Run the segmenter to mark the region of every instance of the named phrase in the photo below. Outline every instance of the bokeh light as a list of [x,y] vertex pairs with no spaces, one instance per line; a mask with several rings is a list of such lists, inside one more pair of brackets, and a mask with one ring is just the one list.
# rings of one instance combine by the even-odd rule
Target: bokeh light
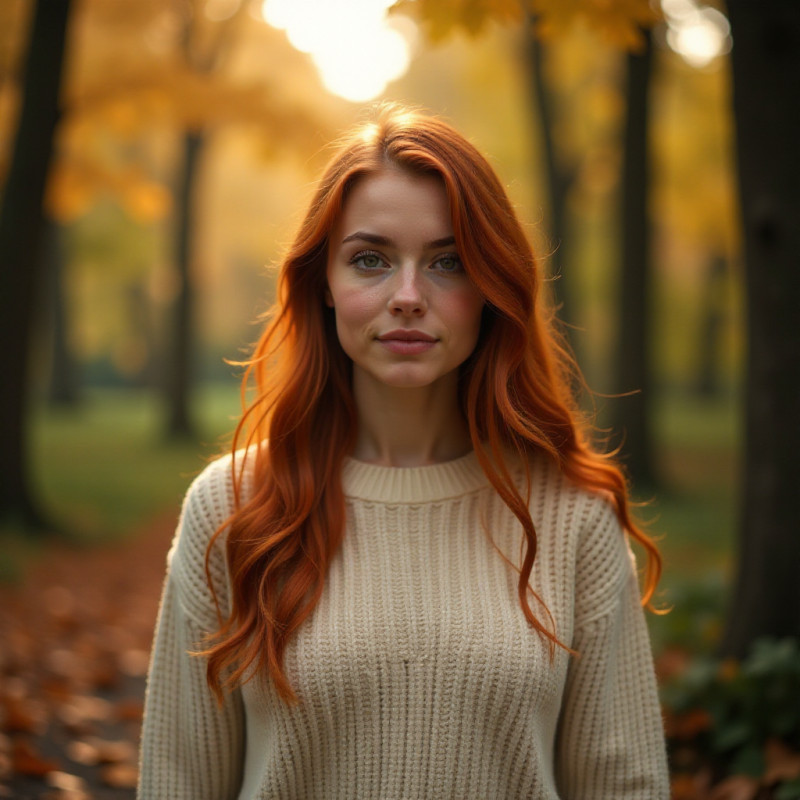
[[706,67],[718,57],[730,51],[732,44],[729,22],[723,13],[711,7],[701,7],[693,0],[662,0],[662,7],[668,27],[666,38],[670,48],[677,53],[690,65],[697,68]]
[[410,65],[411,53],[409,23],[407,19],[389,19],[386,11],[394,0],[263,0],[262,11],[265,21],[274,27],[284,30],[293,47],[311,56],[327,90],[352,102],[363,102],[377,97],[390,81],[402,76]]

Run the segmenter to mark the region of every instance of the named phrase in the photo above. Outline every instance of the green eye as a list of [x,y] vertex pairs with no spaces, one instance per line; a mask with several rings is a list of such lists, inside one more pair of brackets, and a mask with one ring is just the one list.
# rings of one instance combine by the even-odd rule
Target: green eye
[[384,260],[379,254],[371,252],[361,252],[354,255],[350,261],[356,268],[367,271],[379,269],[386,264]]
[[435,264],[442,272],[454,272],[459,271],[462,267],[460,260],[456,255],[446,255],[438,259]]

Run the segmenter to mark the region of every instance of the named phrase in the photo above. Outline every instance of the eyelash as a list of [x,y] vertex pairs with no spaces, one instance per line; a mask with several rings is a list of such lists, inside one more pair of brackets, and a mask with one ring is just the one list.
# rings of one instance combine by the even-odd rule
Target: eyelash
[[456,265],[454,269],[450,270],[442,270],[446,273],[454,273],[463,271],[463,265],[457,253],[446,253],[439,256],[433,264],[437,264],[443,260],[448,259],[454,261]]
[[367,256],[372,256],[378,259],[384,264],[388,262],[377,252],[372,250],[362,250],[353,255],[349,262],[352,265],[358,269],[369,272],[374,271],[380,267],[366,267],[357,263]]
[[[385,265],[387,263],[386,259],[378,252],[371,250],[362,250],[353,255],[349,261],[350,264],[363,271],[370,272],[380,268],[379,266],[373,267],[366,267],[357,263],[366,257],[371,256],[376,258]],[[448,259],[453,261],[457,264],[454,269],[446,269],[441,271],[446,274],[456,273],[464,270],[460,257],[455,253],[445,253],[437,257],[433,264],[434,265],[438,264],[442,261]]]

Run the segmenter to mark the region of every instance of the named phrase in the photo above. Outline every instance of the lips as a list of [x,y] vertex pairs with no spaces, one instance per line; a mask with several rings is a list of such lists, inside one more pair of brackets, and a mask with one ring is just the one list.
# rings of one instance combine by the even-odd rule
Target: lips
[[405,329],[397,329],[381,335],[377,338],[381,345],[396,356],[413,356],[420,355],[432,349],[436,344],[438,340],[434,337],[421,331]]
[[404,329],[397,329],[381,335],[377,338],[381,341],[421,342],[431,343],[435,343],[438,339],[421,331]]

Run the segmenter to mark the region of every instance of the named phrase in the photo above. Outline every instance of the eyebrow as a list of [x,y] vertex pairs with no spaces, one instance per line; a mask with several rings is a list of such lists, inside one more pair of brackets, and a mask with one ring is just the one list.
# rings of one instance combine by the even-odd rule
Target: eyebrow
[[[357,231],[343,238],[342,244],[357,240],[368,242],[372,244],[384,246],[390,246],[393,244],[392,240],[388,237],[363,231]],[[424,249],[428,250],[443,247],[451,246],[455,244],[455,237],[451,235],[425,243]]]

